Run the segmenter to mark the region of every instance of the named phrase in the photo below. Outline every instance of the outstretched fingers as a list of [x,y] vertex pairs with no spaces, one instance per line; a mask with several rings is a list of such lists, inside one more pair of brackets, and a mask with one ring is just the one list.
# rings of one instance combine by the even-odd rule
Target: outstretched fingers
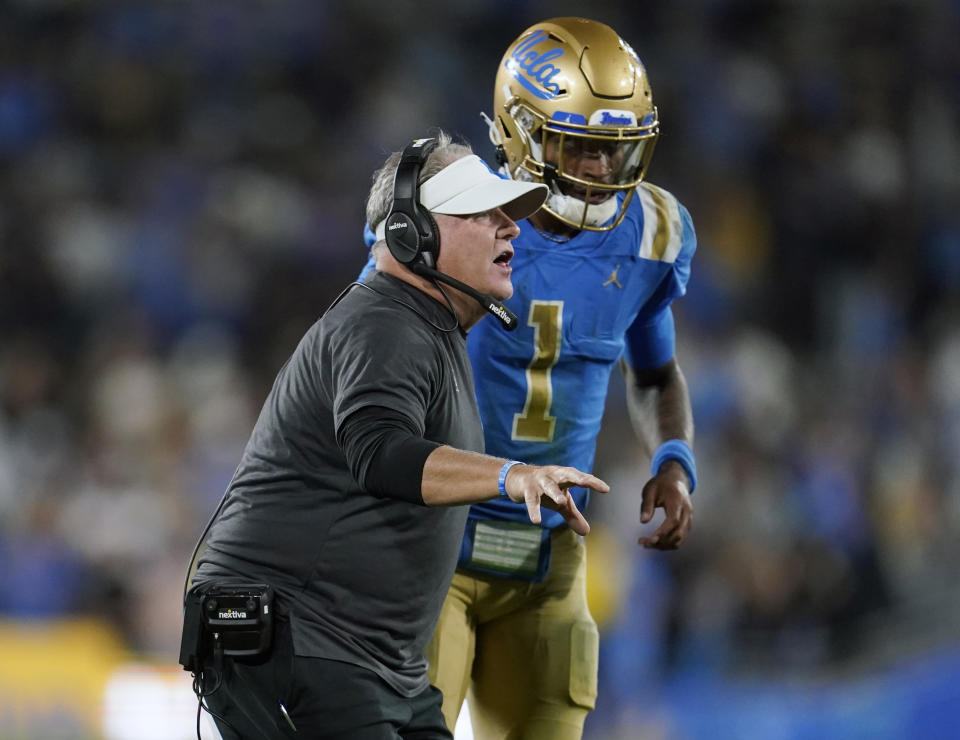
[[[560,513],[565,519],[569,527],[579,534],[584,535],[590,531],[590,525],[578,508],[573,497],[567,490],[574,486],[586,487],[598,492],[605,493],[609,491],[609,486],[599,478],[571,467],[547,466],[541,470],[541,474],[538,476],[539,490],[534,492],[538,504]],[[531,513],[531,521],[538,522],[533,519],[531,505],[528,499],[528,513]],[[538,505],[536,515],[540,515]]]
[[603,493],[607,493],[610,489],[608,484],[594,475],[583,472],[573,468],[561,468],[562,481],[557,481],[561,487],[566,488],[573,486],[588,488],[596,492]]
[[573,497],[565,492],[561,502],[545,496],[542,501],[543,506],[552,510],[556,511],[562,515],[570,528],[578,534],[585,535],[589,533],[590,529],[590,525],[577,507]]
[[525,495],[525,502],[528,513],[528,516],[532,524],[540,524],[542,520],[540,508],[540,496],[534,493]]

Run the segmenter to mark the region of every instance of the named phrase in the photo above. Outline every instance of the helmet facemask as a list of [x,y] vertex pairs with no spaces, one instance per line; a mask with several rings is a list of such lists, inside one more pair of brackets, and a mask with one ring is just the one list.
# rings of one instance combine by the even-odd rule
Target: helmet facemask
[[[568,121],[549,120],[519,101],[507,109],[524,141],[526,154],[511,174],[516,179],[545,182],[552,191],[544,209],[560,221],[577,229],[602,231],[612,229],[620,223],[636,188],[646,174],[659,131],[659,125],[655,109],[646,122],[638,125],[631,120],[624,120],[622,125],[591,125]],[[601,119],[606,111],[601,111],[594,119]]]

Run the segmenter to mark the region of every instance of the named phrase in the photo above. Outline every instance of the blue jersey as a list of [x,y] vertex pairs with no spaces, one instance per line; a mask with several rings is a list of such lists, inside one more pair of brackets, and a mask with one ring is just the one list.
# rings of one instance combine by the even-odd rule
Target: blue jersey
[[[469,333],[468,344],[488,454],[535,464],[562,464],[591,472],[611,371],[622,354],[635,369],[664,365],[674,355],[674,327],[670,303],[685,292],[697,240],[689,213],[670,192],[642,182],[622,222],[610,232],[581,231],[564,243],[545,237],[526,220],[519,224],[522,233],[512,242],[516,253],[512,259],[514,295],[505,303],[519,318],[517,330],[508,333],[492,318],[482,319]],[[530,522],[524,505],[499,499],[471,506],[470,518]],[[560,514],[543,509],[543,527],[554,528],[565,523]],[[581,511],[587,506],[589,492],[579,488],[571,490]]]
[[[564,243],[545,237],[526,221],[519,223],[521,234],[513,240],[512,279],[515,294],[505,303],[519,318],[517,329],[508,333],[492,317],[484,318],[468,332],[468,346],[488,454],[535,464],[561,464],[591,472],[611,372],[621,355],[636,369],[659,367],[674,355],[674,326],[670,303],[685,292],[697,239],[689,213],[672,194],[649,183],[641,183],[620,225],[608,232],[581,231]],[[470,519],[530,522],[525,505],[498,499],[471,506]],[[561,514],[543,509],[542,527],[553,528],[565,524]],[[590,492],[579,488],[571,489],[579,508],[585,510]],[[364,241],[370,246],[376,239],[367,225]],[[359,279],[364,279],[374,268],[370,258]]]

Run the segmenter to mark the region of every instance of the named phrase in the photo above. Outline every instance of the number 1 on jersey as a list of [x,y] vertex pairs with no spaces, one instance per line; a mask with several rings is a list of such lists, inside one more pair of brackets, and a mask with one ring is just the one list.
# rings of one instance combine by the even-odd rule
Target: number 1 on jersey
[[551,370],[558,360],[560,351],[563,301],[541,301],[535,300],[531,302],[527,324],[534,328],[534,355],[526,370],[527,393],[523,412],[514,415],[512,439],[526,441],[552,441],[556,418],[550,415],[552,400]]

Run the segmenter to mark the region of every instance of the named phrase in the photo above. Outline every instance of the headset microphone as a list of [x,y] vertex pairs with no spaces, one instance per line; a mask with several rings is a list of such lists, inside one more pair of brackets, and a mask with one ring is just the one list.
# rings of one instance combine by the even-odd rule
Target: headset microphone
[[425,277],[436,279],[453,287],[473,298],[487,311],[499,320],[504,329],[511,331],[517,327],[518,317],[490,294],[483,293],[452,277],[438,271],[422,262],[409,264],[410,269],[415,273]]

